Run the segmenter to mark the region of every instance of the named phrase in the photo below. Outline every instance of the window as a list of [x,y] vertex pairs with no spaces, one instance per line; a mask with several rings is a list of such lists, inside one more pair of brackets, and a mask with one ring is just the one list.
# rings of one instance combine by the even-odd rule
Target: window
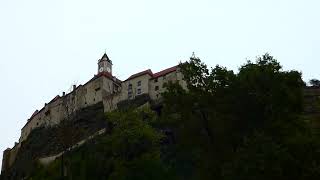
[[95,89],[95,91],[99,91],[100,89],[100,87],[99,87]]
[[129,91],[128,93],[128,97],[129,99],[132,98],[132,91]]
[[159,86],[155,86],[155,91],[159,90]]
[[141,81],[138,81],[137,84],[137,86],[141,86]]
[[50,110],[49,110],[45,112],[46,117],[47,116],[50,115]]
[[139,89],[141,88],[137,89],[137,94],[140,95],[141,93],[141,89]]
[[118,85],[114,84],[113,89],[113,91],[114,93],[119,91],[120,87]]
[[154,79],[155,84],[157,81],[158,83],[158,78]]
[[128,87],[128,98],[132,98],[132,84],[129,84]]
[[163,76],[163,80],[166,80],[166,76]]

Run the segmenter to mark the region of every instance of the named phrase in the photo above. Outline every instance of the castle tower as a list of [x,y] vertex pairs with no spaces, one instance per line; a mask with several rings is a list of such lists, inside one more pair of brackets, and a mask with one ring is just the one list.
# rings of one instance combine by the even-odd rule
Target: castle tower
[[106,73],[106,72],[112,75],[112,62],[109,58],[105,52],[101,59],[99,59],[98,64],[98,74],[101,73]]

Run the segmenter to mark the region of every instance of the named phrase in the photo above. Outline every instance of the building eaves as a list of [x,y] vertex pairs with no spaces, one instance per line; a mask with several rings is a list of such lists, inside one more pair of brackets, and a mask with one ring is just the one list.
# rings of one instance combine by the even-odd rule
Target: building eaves
[[149,76],[153,77],[153,74],[151,70],[149,69],[132,75],[127,79],[124,81],[127,81],[138,77],[142,76],[146,74],[151,75]]
[[166,76],[165,75],[170,73],[176,71],[178,66],[174,66],[172,67],[171,67],[161,71],[154,74],[153,73],[153,78],[157,78],[162,76]]

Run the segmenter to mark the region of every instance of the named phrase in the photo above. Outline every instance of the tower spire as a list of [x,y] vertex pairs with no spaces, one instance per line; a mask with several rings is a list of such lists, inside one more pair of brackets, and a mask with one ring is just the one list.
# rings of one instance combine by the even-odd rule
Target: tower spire
[[106,49],[105,52],[101,58],[100,60],[99,58],[98,65],[98,73],[101,73],[106,72],[110,74],[112,74],[112,61],[111,61],[106,53]]

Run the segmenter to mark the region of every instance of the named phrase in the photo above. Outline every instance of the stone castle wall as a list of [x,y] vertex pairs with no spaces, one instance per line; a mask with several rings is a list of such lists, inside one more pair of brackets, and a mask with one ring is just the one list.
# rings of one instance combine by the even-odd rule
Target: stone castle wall
[[78,110],[97,103],[103,101],[103,96],[110,94],[113,87],[113,81],[103,76],[102,76],[90,81],[84,85],[80,85],[68,94],[61,97],[58,97],[48,104],[31,118],[26,125],[22,128],[21,132],[21,136],[19,142],[26,140],[26,139],[33,129],[44,126],[48,127],[56,125],[61,121]]
[[120,84],[114,82],[116,81],[108,77],[102,76],[94,78],[84,85],[80,85],[67,95],[63,95],[62,97],[58,96],[43,107],[40,111],[35,113],[28,121],[21,131],[19,142],[26,140],[26,139],[33,129],[44,126],[48,127],[59,124],[60,121],[66,118],[71,114],[80,109],[100,102],[104,102],[105,111],[108,111],[116,109],[116,104],[121,101],[128,99],[128,87],[130,83],[132,87],[132,95],[131,99],[133,99],[137,96],[148,93],[152,100],[160,98],[160,94],[165,91],[163,84],[170,81],[178,81],[182,86],[186,86],[182,80],[182,74],[177,70],[156,78],[152,78],[149,74],[145,74],[123,82]]
[[20,143],[15,143],[15,146],[11,149],[9,148],[4,151],[3,156],[2,163],[2,167],[1,172],[5,171],[8,168],[14,163],[17,155],[20,149],[21,145]]

